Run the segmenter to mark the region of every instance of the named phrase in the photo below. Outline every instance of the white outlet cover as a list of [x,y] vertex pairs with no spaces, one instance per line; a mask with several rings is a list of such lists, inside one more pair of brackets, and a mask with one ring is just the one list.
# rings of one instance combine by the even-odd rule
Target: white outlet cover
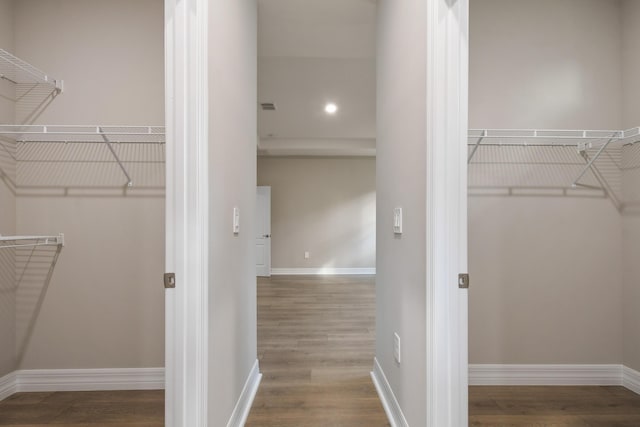
[[400,207],[396,207],[393,211],[393,232],[396,234],[402,234],[403,230],[402,229],[402,208]]
[[394,357],[395,361],[399,364],[401,363],[401,342],[400,337],[398,333],[394,333],[394,349],[393,347],[394,353]]
[[233,232],[234,234],[238,234],[240,230],[240,219],[239,208],[234,206],[233,211]]

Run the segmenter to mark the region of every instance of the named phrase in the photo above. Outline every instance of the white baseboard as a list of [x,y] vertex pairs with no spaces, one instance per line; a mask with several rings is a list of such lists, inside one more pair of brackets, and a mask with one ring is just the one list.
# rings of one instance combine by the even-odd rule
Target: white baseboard
[[261,381],[262,375],[259,371],[259,361],[256,360],[250,373],[246,381],[240,396],[235,407],[227,425],[227,427],[243,427],[245,424],[253,402]]
[[383,371],[376,358],[374,358],[374,368],[371,374],[372,379],[389,421],[391,427],[408,427],[408,424],[399,404]]
[[469,385],[622,385],[622,365],[509,365],[471,364],[469,368]]
[[0,402],[13,394],[17,392],[16,379],[16,373],[12,372],[0,378]]
[[640,372],[634,370],[630,368],[625,366],[623,369],[623,386],[632,391],[640,395]]
[[65,391],[92,391],[115,390],[157,390],[164,389],[164,368],[122,368],[120,369],[60,369],[38,370],[18,370],[0,379],[0,400],[1,400],[16,392],[42,392]]
[[376,275],[376,268],[342,268],[324,267],[322,268],[271,268],[271,275]]

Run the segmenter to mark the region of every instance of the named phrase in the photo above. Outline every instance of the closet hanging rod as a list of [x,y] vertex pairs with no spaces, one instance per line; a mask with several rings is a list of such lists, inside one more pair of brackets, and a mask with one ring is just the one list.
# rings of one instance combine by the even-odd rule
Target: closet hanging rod
[[2,79],[15,84],[42,84],[49,85],[58,94],[63,91],[63,81],[55,79],[29,63],[15,56],[3,49],[0,49],[0,75]]
[[[64,246],[64,234],[61,233],[56,236],[4,236],[0,235],[0,249],[28,247],[45,246]],[[3,244],[6,242],[12,243],[14,244]]]

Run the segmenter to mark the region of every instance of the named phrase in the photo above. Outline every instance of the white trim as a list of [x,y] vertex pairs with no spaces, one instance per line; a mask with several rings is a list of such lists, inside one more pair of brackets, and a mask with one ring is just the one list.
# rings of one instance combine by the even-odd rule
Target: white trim
[[43,392],[76,391],[130,390],[164,390],[165,378],[165,368],[105,368],[101,369],[57,369],[35,370],[18,370],[0,378],[0,401],[14,393],[21,392]]
[[12,372],[0,378],[0,402],[18,391],[17,388],[16,372]]
[[469,385],[512,385],[516,386],[539,385],[557,386],[562,385],[623,385],[622,377],[623,373],[623,366],[614,364],[578,365],[526,365],[474,364],[469,366]]
[[636,394],[640,394],[640,372],[634,370],[628,367],[624,366],[623,369],[623,374],[622,385],[628,389],[636,393]]
[[374,358],[374,365],[371,377],[391,426],[392,427],[408,427],[407,421],[388,381],[382,368],[376,358]]
[[254,399],[259,387],[261,381],[262,375],[259,371],[259,361],[256,360],[248,377],[227,425],[227,427],[243,427],[245,424],[251,408]]
[[208,0],[165,0],[165,64],[166,146],[166,271],[176,274],[176,288],[165,291],[165,358],[166,368],[165,427],[206,427],[208,423],[208,302],[208,239],[208,143],[208,54]]
[[122,369],[59,369],[37,370],[22,370],[16,371],[17,392],[83,391],[118,390],[159,390],[164,389],[164,368],[126,368]]
[[271,275],[376,275],[376,268],[345,268],[323,267],[321,268],[271,268]]
[[426,427],[451,427],[468,425],[468,329],[468,290],[458,288],[458,273],[467,273],[467,192],[468,80],[468,32],[469,0],[427,0],[426,33],[427,58],[426,65],[426,246],[426,296],[425,307],[426,335]]

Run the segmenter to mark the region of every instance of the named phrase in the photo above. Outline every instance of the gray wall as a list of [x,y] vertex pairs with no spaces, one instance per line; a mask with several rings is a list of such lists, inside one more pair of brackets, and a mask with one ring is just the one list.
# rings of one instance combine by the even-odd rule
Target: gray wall
[[[258,159],[258,185],[272,186],[271,215],[272,268],[375,268],[376,204],[375,171],[376,158],[273,158],[263,157]],[[310,259],[304,259],[304,251],[310,251]]]
[[[623,218],[623,269],[624,292],[623,296],[624,306],[624,364],[633,369],[640,371],[640,334],[637,329],[640,324],[640,266],[637,261],[640,250],[640,143],[626,149],[625,157],[626,161],[623,184],[626,201],[631,204],[629,213],[625,214]],[[637,24],[640,17],[640,0],[624,0],[622,4],[623,28],[624,32],[623,43],[623,80],[624,92],[623,127],[635,127],[640,126],[640,82],[637,78],[640,74],[640,59],[637,53],[640,49],[640,28]]]
[[[469,313],[470,363],[620,363],[622,359],[622,249],[621,216],[608,199],[541,197],[485,197],[469,198],[469,270],[474,282],[470,290]],[[620,83],[621,59],[620,2],[615,0],[480,0],[471,2],[470,41],[470,128],[555,128],[618,129],[621,124],[622,87]]]
[[[209,426],[223,426],[227,423],[251,369],[257,358],[255,247],[256,172],[257,120],[257,6],[255,0],[240,0],[232,2],[222,1],[211,2],[209,6],[209,51],[216,53],[209,56],[209,217],[209,260],[209,304],[211,309],[209,324]],[[240,234],[233,235],[232,220],[234,206],[240,209]]]
[[[376,281],[376,356],[410,425],[418,426],[427,424],[424,398],[426,394],[426,296],[425,292],[426,228],[426,130],[425,126],[426,108],[426,2],[382,0],[378,2],[377,42],[377,148],[376,181],[377,196],[376,255],[377,272]],[[403,207],[403,235],[399,237],[393,234],[393,211],[395,207]],[[395,363],[393,355],[393,332],[401,335],[403,358],[401,366]]]
[[[16,304],[15,283],[15,251],[11,249],[0,249],[0,377],[14,370],[15,366],[16,336],[16,315],[15,308]],[[8,141],[0,139],[0,235],[15,235],[15,225],[16,205],[13,184],[15,180],[15,146]],[[12,53],[14,49],[13,36],[13,0],[0,0],[0,48]],[[0,124],[13,123],[15,112],[15,88],[13,84],[0,79]]]
[[[102,173],[99,164],[90,164],[80,171],[65,165],[65,170],[74,172],[69,178],[74,186],[85,189],[85,196],[48,196],[44,193],[17,197],[17,232],[28,234],[50,234],[65,233],[67,246],[63,250],[20,368],[115,368],[164,366],[164,293],[161,282],[164,265],[164,197],[136,197],[113,193],[103,194],[92,184]],[[131,124],[164,125],[164,21],[162,0],[116,1],[88,0],[20,0],[15,3],[15,39],[17,55],[65,81],[65,92],[54,100],[37,119],[35,123],[104,125]],[[25,294],[19,310],[33,317],[34,299]],[[30,183],[31,171],[25,168],[18,170],[19,184]],[[47,178],[55,182],[60,170]],[[123,177],[116,175],[118,185],[124,184]],[[43,166],[38,170],[46,175],[50,170]],[[25,325],[20,323],[17,330],[25,330]]]

